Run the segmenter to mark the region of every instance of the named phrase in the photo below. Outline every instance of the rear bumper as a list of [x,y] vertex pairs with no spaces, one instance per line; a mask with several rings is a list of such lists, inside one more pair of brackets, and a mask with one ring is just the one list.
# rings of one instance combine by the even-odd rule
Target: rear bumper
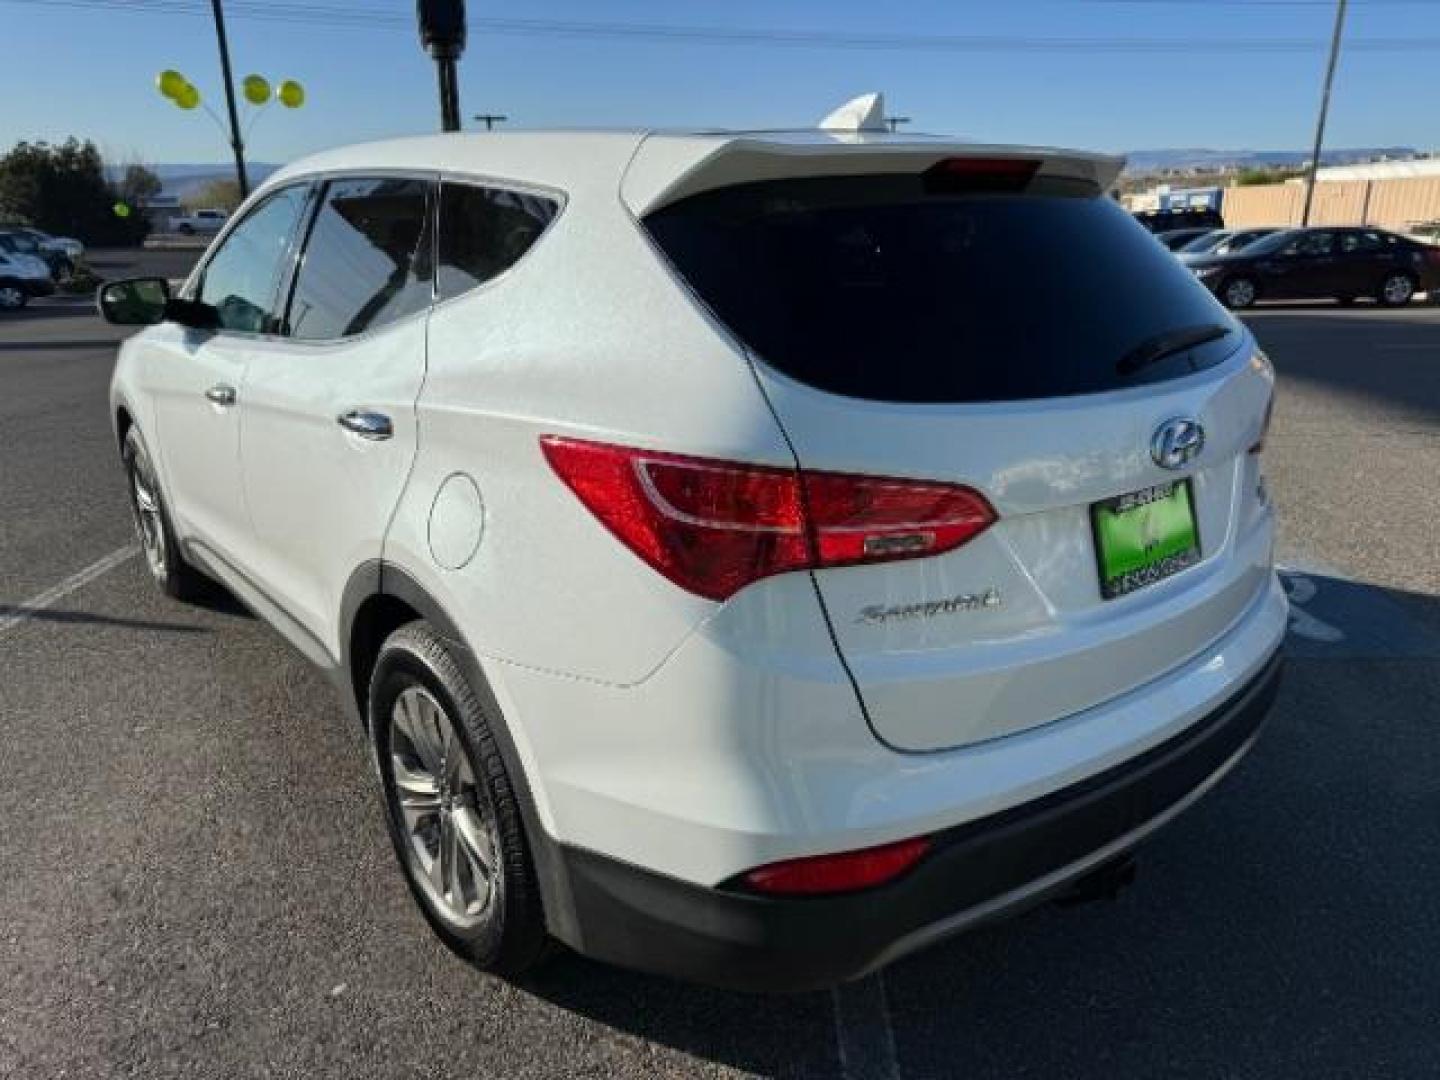
[[826,898],[774,899],[727,888],[705,888],[572,846],[558,850],[571,901],[570,944],[593,958],[685,979],[746,990],[792,991],[822,987],[855,978],[942,938],[1061,893],[1070,882],[1132,847],[1199,797],[1251,747],[1276,695],[1281,665],[1278,651],[1245,686],[1214,710],[1170,740],[1089,779],[1039,799],[934,835],[935,848],[915,869],[896,882],[860,893]]

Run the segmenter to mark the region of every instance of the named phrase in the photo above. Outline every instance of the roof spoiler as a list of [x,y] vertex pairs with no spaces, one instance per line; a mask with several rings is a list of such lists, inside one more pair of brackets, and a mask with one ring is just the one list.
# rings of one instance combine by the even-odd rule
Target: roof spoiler
[[[644,138],[620,182],[621,197],[632,213],[641,218],[667,205],[702,192],[743,183],[831,175],[862,175],[921,172],[943,159],[961,157],[1038,159],[1037,177],[1071,178],[1092,183],[1102,192],[1110,191],[1124,165],[1124,158],[1049,148],[975,144],[924,136],[894,135],[859,126],[806,132],[724,133]],[[873,118],[873,108],[884,108],[877,94],[863,116],[858,115],[858,98],[827,118],[827,122],[843,111],[847,122],[862,123]]]

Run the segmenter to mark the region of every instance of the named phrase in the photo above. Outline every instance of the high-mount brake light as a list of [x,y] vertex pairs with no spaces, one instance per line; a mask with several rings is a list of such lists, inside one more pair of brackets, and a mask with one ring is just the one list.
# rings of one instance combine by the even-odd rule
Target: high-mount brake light
[[954,157],[940,160],[928,168],[922,176],[926,192],[933,194],[954,194],[974,192],[1006,192],[1021,191],[1029,185],[1039,170],[1041,161],[1033,159],[969,157]]
[[723,600],[757,579],[790,571],[889,561],[935,555],[961,546],[996,521],[996,514],[980,493],[955,484],[790,469],[687,456],[548,435],[541,438],[542,450],[551,467],[599,521],[643,560],[680,587],[712,600]]

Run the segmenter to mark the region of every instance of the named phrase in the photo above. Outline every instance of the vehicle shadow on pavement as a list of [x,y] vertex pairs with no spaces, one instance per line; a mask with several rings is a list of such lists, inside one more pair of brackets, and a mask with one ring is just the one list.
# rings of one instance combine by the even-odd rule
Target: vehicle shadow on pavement
[[114,343],[104,339],[46,340],[13,342],[9,341],[0,342],[0,353],[11,353],[87,350],[102,349]]
[[[1279,305],[1256,311],[1249,325],[1274,363],[1279,376],[1278,409],[1286,409],[1286,383],[1292,381],[1324,385],[1349,394],[1401,406],[1407,412],[1440,427],[1440,309],[1408,308],[1329,309]],[[1321,351],[1308,347],[1318,336],[1328,344]]]
[[0,319],[0,330],[27,322],[39,322],[60,319],[85,319],[93,323],[96,314],[94,304],[66,303],[52,303],[48,304],[35,304],[19,310],[5,313]]
[[212,632],[208,628],[178,623],[130,619],[98,614],[90,612],[48,608],[37,609],[0,603],[0,622],[11,616],[22,616],[31,621],[72,625],[113,627],[134,630],[184,634],[207,634]]
[[[1218,789],[1140,849],[1138,882],[1114,899],[1066,908],[1051,905],[947,942],[887,969],[877,1016],[864,1021],[865,1032],[893,1031],[898,1077],[1046,1077],[1366,1075],[1430,1075],[1439,1061],[1440,924],[1432,898],[1440,891],[1440,650],[1440,599],[1307,573],[1285,572],[1294,610],[1281,698],[1255,750]],[[526,983],[529,993],[615,1028],[721,1063],[765,1075],[845,1076],[836,1048],[838,1022],[831,995],[751,996],[694,988],[564,956]]]
[[843,1076],[836,1047],[833,1005],[829,993],[774,995],[748,994],[686,984],[594,963],[567,951],[549,961],[520,984],[520,988],[551,1004],[635,1036],[704,1059],[763,1076]]

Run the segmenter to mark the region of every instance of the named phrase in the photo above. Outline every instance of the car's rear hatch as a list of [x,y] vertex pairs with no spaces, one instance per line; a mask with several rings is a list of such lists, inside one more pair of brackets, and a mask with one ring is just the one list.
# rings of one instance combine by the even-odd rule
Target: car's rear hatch
[[[1250,543],[1262,516],[1254,455],[1272,390],[1272,375],[1243,328],[1103,192],[1104,168],[1093,159],[1039,152],[928,146],[896,152],[878,172],[862,147],[833,150],[827,164],[748,150],[748,162],[707,165],[726,181],[707,185],[703,167],[689,173],[683,198],[653,197],[643,223],[697,296],[752,354],[757,375],[803,469],[953,483],[982,494],[996,513],[995,524],[953,551],[814,571],[822,603],[877,736],[899,749],[932,750],[981,741],[1071,716],[1143,684],[1194,657],[1239,619],[1268,579],[1269,543]],[[1140,493],[1124,505],[1096,505]]]

